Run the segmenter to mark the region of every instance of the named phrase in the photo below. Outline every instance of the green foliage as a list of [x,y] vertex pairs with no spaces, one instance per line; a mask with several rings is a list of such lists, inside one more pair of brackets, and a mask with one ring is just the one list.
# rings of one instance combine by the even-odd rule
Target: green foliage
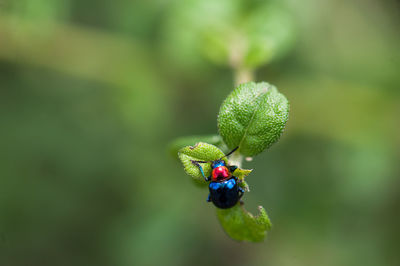
[[232,238],[239,241],[255,242],[259,242],[263,240],[266,235],[267,231],[271,229],[271,223],[265,210],[262,206],[259,206],[259,215],[255,216],[248,212],[238,203],[237,205],[229,209],[217,209],[217,216],[222,226],[227,234]]
[[[210,144],[200,142],[194,146],[190,146],[183,148],[179,151],[178,155],[184,166],[184,168],[187,174],[193,177],[195,181],[201,184],[205,184],[206,183],[197,165],[196,165],[191,161],[211,161],[216,160],[224,156],[223,152],[215,146]],[[205,176],[209,176],[211,173],[211,168],[209,163],[204,163],[202,165]],[[222,159],[227,162],[226,158]]]
[[[202,175],[197,165],[193,164],[192,161],[212,161],[220,158],[225,155],[222,151],[213,145],[207,143],[200,142],[180,149],[177,153],[179,158],[184,166],[185,171],[190,175],[197,184],[204,185],[206,184]],[[171,144],[171,150],[174,150],[176,145],[193,141],[198,138],[205,139],[210,138],[208,139],[213,140],[219,144],[223,141],[219,136],[215,135],[214,136],[194,137],[185,137],[178,139]],[[233,175],[237,177],[240,181],[239,185],[247,191],[249,191],[249,187],[244,178],[250,174],[252,170],[238,168],[234,171]],[[211,168],[209,163],[201,163],[205,176],[209,176],[211,173]],[[226,158],[222,159],[227,162]]]
[[228,65],[234,68],[247,68],[254,69],[286,53],[293,44],[295,33],[293,20],[287,9],[278,1],[223,0],[219,1],[209,0],[189,0],[187,1],[179,1],[173,10],[166,25],[166,45],[175,58],[186,64],[189,62],[193,64],[201,62],[201,55],[218,65]]
[[242,155],[249,156],[253,156],[260,153],[278,140],[283,131],[285,124],[288,119],[289,108],[289,104],[285,96],[279,93],[275,87],[265,82],[258,83],[250,82],[241,85],[232,92],[223,103],[219,113],[218,120],[219,133],[230,149],[239,146],[239,151]]
[[186,146],[193,146],[197,143],[202,142],[208,143],[218,147],[224,146],[223,140],[222,140],[221,136],[217,135],[205,135],[203,136],[189,136],[177,138],[177,139],[170,143],[169,147],[169,151],[171,155],[177,159],[179,159],[178,154],[179,150]]
[[[260,215],[255,217],[251,213],[247,212],[239,203],[231,209],[217,209],[217,214],[222,226],[228,235],[232,238],[241,241],[247,241],[258,242],[262,240],[266,234],[266,231],[270,229],[270,222],[264,209],[260,205]],[[206,184],[206,183],[197,165],[192,162],[195,161],[212,161],[220,158],[224,156],[224,153],[219,149],[213,145],[201,142],[193,146],[189,146],[181,149],[178,154],[181,161],[187,174],[193,177],[193,180],[199,184]],[[244,189],[249,190],[247,184],[244,180],[245,177],[250,174],[252,170],[243,169],[237,168],[233,174],[239,179],[240,183],[239,183]],[[209,176],[211,173],[211,168],[210,163],[201,163],[205,176]],[[223,158],[227,163],[227,159]]]
[[70,11],[70,2],[62,0],[39,0],[35,1],[27,0],[21,0],[17,1],[8,1],[7,5],[11,12],[17,15],[34,20],[41,21],[48,21],[60,19],[67,18]]
[[[217,133],[213,119],[205,121],[218,113],[219,106],[232,89],[229,85],[232,73],[206,62],[200,70],[193,67],[182,69],[181,61],[192,63],[193,58],[184,53],[183,46],[175,45],[176,52],[166,55],[159,45],[163,36],[169,35],[164,26],[174,17],[174,6],[194,1],[153,1],[1,0],[0,5],[0,125],[0,169],[0,265],[71,265],[75,266],[176,265],[234,264],[241,265],[327,265],[399,266],[398,238],[400,234],[399,154],[400,140],[399,112],[400,92],[399,16],[396,1],[361,1],[334,1],[277,1],[287,4],[294,14],[301,41],[296,47],[295,56],[257,71],[257,80],[269,80],[281,88],[293,106],[290,127],[277,147],[242,165],[256,170],[246,179],[252,191],[244,196],[245,208],[255,214],[259,204],[264,206],[276,230],[265,243],[244,246],[231,243],[220,227],[215,228],[214,206],[204,202],[207,191],[191,187],[181,166],[167,159],[163,147],[164,140],[188,132]],[[178,24],[174,28],[193,36],[193,53],[205,61],[213,55],[206,55],[205,38],[187,30],[187,25]],[[193,7],[192,18],[209,26],[225,19],[211,13],[197,12]],[[245,0],[241,8],[244,13],[273,0]],[[199,142],[212,143],[226,153],[229,149],[200,138],[178,149]],[[225,4],[224,10],[230,13],[237,1],[231,0],[232,6]],[[283,34],[284,24],[275,24],[279,29]],[[267,60],[276,62],[278,55]],[[214,5],[227,2],[219,0]]]
[[240,181],[239,185],[244,189],[246,190],[244,191],[249,191],[249,187],[247,183],[244,179],[246,177],[252,172],[252,170],[246,169],[237,168],[233,173],[233,175],[237,177]]
[[[218,127],[223,140],[217,136],[190,137],[178,139],[171,144],[170,148],[173,152],[177,146],[185,144],[193,145],[196,140],[207,139],[214,144],[221,146],[226,145],[230,148],[240,147],[231,156],[232,163],[240,166],[243,156],[253,156],[261,152],[279,139],[288,118],[289,106],[287,99],[273,86],[265,82],[258,83],[250,82],[239,85],[227,98],[221,106],[218,118]],[[238,204],[232,208],[226,209],[217,209],[218,219],[226,232],[231,238],[241,241],[259,242],[264,238],[271,225],[268,217],[263,207],[259,207],[260,215],[254,216]],[[212,161],[223,157],[225,153],[215,146],[204,142],[200,142],[193,146],[188,146],[179,150],[178,155],[187,174],[191,176],[196,183],[205,185],[206,182],[198,167],[193,161]],[[249,192],[249,186],[244,179],[253,171],[239,168],[232,174],[240,179],[239,185]],[[211,173],[211,163],[200,163],[207,178]]]
[[246,67],[253,68],[266,64],[287,53],[293,45],[295,37],[295,28],[290,13],[283,6],[272,1],[265,1],[268,2],[254,8],[253,12],[243,22],[243,27],[247,44],[246,51],[244,56],[242,65]]

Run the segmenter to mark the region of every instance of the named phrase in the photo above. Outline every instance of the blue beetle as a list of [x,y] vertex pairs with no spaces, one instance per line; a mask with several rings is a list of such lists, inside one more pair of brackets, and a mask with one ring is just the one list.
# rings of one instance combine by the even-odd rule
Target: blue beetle
[[[237,184],[241,181],[237,177],[233,176],[233,172],[237,169],[237,166],[227,166],[226,162],[222,159],[230,155],[238,149],[237,147],[227,154],[217,160],[211,161],[198,161],[192,160],[191,162],[197,166],[198,166],[200,171],[206,182],[212,181],[209,184],[209,194],[207,199],[208,203],[212,201],[215,206],[219,208],[224,209],[230,208],[236,205],[243,195],[245,191]],[[210,176],[208,177],[205,176],[203,169],[200,163],[211,163],[212,172]]]

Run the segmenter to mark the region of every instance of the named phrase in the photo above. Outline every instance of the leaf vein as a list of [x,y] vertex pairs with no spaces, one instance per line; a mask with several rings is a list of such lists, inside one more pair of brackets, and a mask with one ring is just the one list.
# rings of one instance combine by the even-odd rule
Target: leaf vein
[[239,145],[239,151],[241,146],[244,140],[251,125],[258,110],[261,104],[257,100],[259,100],[259,96],[261,99],[262,95],[262,94],[267,93],[262,91],[254,98],[256,98],[256,101],[257,105],[248,124],[242,137],[240,141],[238,147]]

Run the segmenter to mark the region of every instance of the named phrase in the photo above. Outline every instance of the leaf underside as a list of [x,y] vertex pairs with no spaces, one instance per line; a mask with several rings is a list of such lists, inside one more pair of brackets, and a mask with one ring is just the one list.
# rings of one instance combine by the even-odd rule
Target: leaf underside
[[187,136],[178,138],[169,144],[169,151],[173,157],[174,157],[179,160],[178,153],[182,148],[183,147],[189,146],[193,146],[197,143],[202,142],[211,144],[221,148],[221,147],[225,146],[221,137],[222,136],[216,135],[198,135],[194,136]]
[[[200,171],[198,166],[191,161],[211,161],[216,160],[224,156],[224,153],[220,149],[213,145],[206,143],[200,142],[195,145],[183,148],[179,151],[178,155],[180,159],[184,166],[185,171],[188,175],[192,176],[195,181],[200,184],[206,184],[206,182]],[[211,173],[211,168],[210,163],[201,163],[202,168],[207,178]],[[222,159],[227,163],[227,158]]]
[[258,207],[259,211],[259,215],[255,216],[245,210],[243,206],[239,203],[232,208],[226,209],[217,209],[217,216],[221,224],[225,231],[231,238],[239,241],[252,242],[258,242],[262,241],[265,237],[267,233],[271,228],[271,223],[265,210],[262,206]]
[[[192,146],[188,146],[184,148],[179,151],[178,156],[182,163],[187,174],[193,177],[194,181],[199,184],[206,184],[206,183],[197,165],[192,162],[195,161],[212,161],[220,158],[224,156],[224,153],[217,147],[213,145],[206,143],[200,142]],[[240,181],[239,185],[247,191],[250,189],[244,179],[247,176],[252,172],[252,170],[237,168],[232,174],[237,177]],[[211,168],[210,163],[199,163],[202,167],[206,177],[210,176],[211,172]],[[223,158],[227,164],[228,163],[227,159]]]
[[239,183],[240,187],[241,187],[246,191],[250,191],[249,187],[247,183],[244,178],[249,175],[252,171],[252,169],[245,169],[237,168],[232,174],[238,178],[240,182]]

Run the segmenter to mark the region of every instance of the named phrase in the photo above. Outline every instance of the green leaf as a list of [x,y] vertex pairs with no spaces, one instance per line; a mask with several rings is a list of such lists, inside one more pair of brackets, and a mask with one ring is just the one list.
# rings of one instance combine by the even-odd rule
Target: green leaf
[[247,183],[244,179],[247,176],[252,172],[252,170],[246,169],[237,168],[232,174],[238,178],[240,182],[239,183],[240,186],[246,191],[250,191],[249,187]]
[[167,54],[172,55],[174,64],[179,64],[183,66],[190,66],[188,69],[192,70],[194,66],[201,66],[205,58],[217,63],[228,64],[228,53],[230,37],[230,33],[234,28],[241,9],[241,0],[221,0],[217,1],[211,0],[187,0],[185,1],[176,1],[166,11],[166,22],[163,30]]
[[241,180],[244,180],[245,177],[249,175],[252,171],[252,169],[245,169],[237,168],[233,173],[233,175],[237,177]]
[[278,58],[290,50],[294,43],[295,29],[292,15],[281,1],[216,0],[187,0],[176,2],[176,6],[172,7],[167,15],[164,31],[168,54],[173,55],[174,61],[186,65],[192,62],[191,66],[202,64],[201,56],[219,65],[228,65],[235,68],[243,67],[253,69]]
[[269,219],[264,208],[260,205],[258,208],[260,212],[259,215],[255,216],[248,212],[239,203],[232,208],[226,209],[217,209],[217,216],[222,226],[227,234],[232,238],[239,241],[256,242],[262,241],[271,227],[271,224]]
[[[183,164],[185,170],[188,175],[192,176],[195,181],[200,184],[205,184],[207,183],[201,173],[198,166],[191,161],[211,161],[216,160],[224,156],[224,153],[220,149],[213,145],[206,143],[200,142],[194,146],[190,146],[183,148],[179,151],[178,155],[180,159]],[[201,163],[202,168],[207,178],[211,173],[211,168],[210,163]],[[227,162],[226,158],[222,159]]]
[[296,33],[292,16],[282,3],[272,2],[268,2],[255,8],[251,15],[244,22],[244,28],[246,33],[247,45],[247,49],[243,59],[243,66],[250,68],[256,68],[283,56],[293,47]]
[[178,138],[170,143],[168,149],[171,155],[177,159],[179,159],[178,157],[178,153],[181,148],[187,146],[193,146],[197,143],[202,142],[208,143],[220,147],[218,148],[222,148],[225,145],[220,135],[205,135],[203,136],[192,136],[182,137]]
[[289,103],[285,96],[279,93],[275,87],[265,82],[257,83],[250,82],[239,85],[226,99],[219,110],[218,123],[219,133],[229,148],[233,148],[239,146],[239,152],[245,156],[253,156],[260,153],[278,140],[283,131],[288,118],[289,110]]

